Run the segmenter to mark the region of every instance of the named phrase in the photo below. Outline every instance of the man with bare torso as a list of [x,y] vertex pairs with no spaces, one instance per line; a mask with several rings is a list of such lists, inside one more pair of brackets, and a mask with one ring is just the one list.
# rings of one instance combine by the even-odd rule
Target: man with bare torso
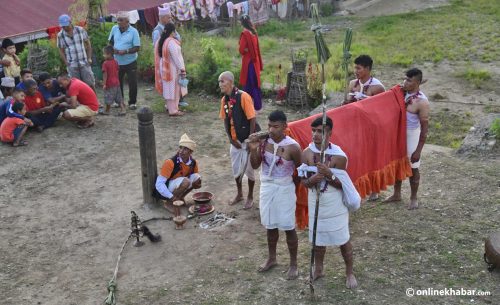
[[257,169],[262,165],[261,174],[260,200],[259,204],[261,223],[267,230],[268,251],[269,255],[267,260],[259,267],[258,272],[265,272],[277,265],[276,250],[280,230],[285,231],[288,248],[290,255],[290,262],[287,274],[287,279],[294,279],[298,277],[297,259],[298,245],[298,240],[295,228],[295,212],[296,204],[295,185],[292,178],[295,168],[301,164],[301,151],[299,143],[284,134],[287,127],[287,117],[282,111],[272,111],[268,117],[268,125],[269,137],[261,141],[256,135],[249,138],[250,160],[252,168]]
[[[344,193],[342,179],[342,174],[345,179],[350,179],[345,171],[347,167],[347,156],[339,146],[329,142],[332,133],[333,123],[331,119],[327,117],[325,129],[325,163],[321,162],[320,156],[322,143],[322,117],[318,117],[311,124],[313,142],[302,152],[302,161],[303,165],[299,168],[299,175],[303,176],[300,171],[303,166],[315,171],[302,178],[302,182],[309,190],[308,194],[309,212],[309,240],[313,242],[313,228],[316,206],[316,202],[319,189],[319,205],[317,222],[313,281],[324,276],[323,267],[324,258],[326,251],[326,246],[339,246],[346,266],[346,288],[357,288],[357,281],[353,272],[353,248],[350,241],[349,226],[349,209],[344,203]],[[360,204],[360,196],[356,194],[358,199]]]
[[[422,82],[423,75],[421,70],[414,68],[407,71],[402,87],[405,92],[405,102],[407,114],[407,152],[412,168],[412,177],[409,178],[411,191],[410,203],[408,209],[412,210],[418,208],[417,194],[419,185],[420,177],[419,169],[421,157],[421,153],[427,137],[429,120],[430,106],[429,101],[419,87]],[[401,189],[402,181],[396,181],[394,188],[394,194],[385,201],[390,202],[401,201]]]
[[[385,91],[385,88],[381,82],[376,78],[371,75],[373,65],[373,61],[371,57],[367,55],[359,55],[355,60],[354,71],[356,78],[349,83],[349,100],[343,103],[346,104],[359,101],[364,99],[368,97],[376,95]],[[368,201],[374,201],[379,198],[378,193],[373,193],[369,195]]]
[[371,57],[367,55],[359,55],[355,60],[354,72],[356,77],[357,78],[349,82],[349,95],[348,100],[343,103],[346,104],[354,102],[359,101],[368,97],[376,95],[385,91],[385,88],[381,82],[376,78],[371,75],[373,61]]

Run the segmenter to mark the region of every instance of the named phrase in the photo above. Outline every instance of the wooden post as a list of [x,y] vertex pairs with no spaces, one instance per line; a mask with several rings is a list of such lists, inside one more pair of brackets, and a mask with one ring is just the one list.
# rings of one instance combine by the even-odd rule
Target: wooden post
[[153,111],[148,107],[142,107],[137,111],[138,123],[139,143],[141,162],[141,173],[144,205],[151,205],[156,203],[156,199],[153,195],[153,190],[155,189],[155,185],[157,174],[157,162],[156,155],[155,134],[153,122]]

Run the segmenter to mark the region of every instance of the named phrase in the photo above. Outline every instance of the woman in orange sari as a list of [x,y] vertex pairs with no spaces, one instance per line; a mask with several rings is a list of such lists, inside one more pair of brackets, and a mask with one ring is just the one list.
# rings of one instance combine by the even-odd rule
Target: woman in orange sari
[[262,108],[261,83],[260,74],[263,69],[263,65],[259,46],[259,42],[257,32],[248,15],[242,15],[240,21],[244,29],[240,35],[239,46],[239,51],[242,56],[242,65],[240,75],[240,85],[242,86],[242,90],[248,93],[253,99],[255,111],[260,111]]

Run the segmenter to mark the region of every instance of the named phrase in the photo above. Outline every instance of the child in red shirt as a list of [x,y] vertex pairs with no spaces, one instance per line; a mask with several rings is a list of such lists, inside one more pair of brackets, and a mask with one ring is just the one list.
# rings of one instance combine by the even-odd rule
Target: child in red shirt
[[105,110],[99,113],[103,115],[109,115],[111,106],[114,103],[119,104],[121,109],[120,113],[117,115],[122,116],[126,114],[125,104],[122,96],[120,88],[119,75],[119,66],[117,62],[113,57],[113,53],[114,51],[112,46],[106,46],[103,50],[103,54],[105,60],[102,65],[103,79],[103,86],[105,98]]
[[[28,126],[23,119],[15,117],[7,117],[0,126],[0,141],[7,143],[11,143],[14,147],[27,145],[26,141],[22,139],[27,130]],[[16,113],[21,115],[25,115],[26,111],[25,104],[17,100],[12,106],[12,110]]]

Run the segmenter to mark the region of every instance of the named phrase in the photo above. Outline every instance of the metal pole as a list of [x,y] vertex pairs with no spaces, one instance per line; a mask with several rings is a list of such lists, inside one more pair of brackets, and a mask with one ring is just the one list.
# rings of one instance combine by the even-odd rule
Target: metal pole
[[144,205],[151,205],[156,203],[156,199],[153,195],[153,191],[155,188],[155,183],[157,175],[157,162],[156,155],[155,134],[153,122],[153,111],[148,107],[141,107],[137,112],[138,123],[139,143],[141,163],[141,173]]

